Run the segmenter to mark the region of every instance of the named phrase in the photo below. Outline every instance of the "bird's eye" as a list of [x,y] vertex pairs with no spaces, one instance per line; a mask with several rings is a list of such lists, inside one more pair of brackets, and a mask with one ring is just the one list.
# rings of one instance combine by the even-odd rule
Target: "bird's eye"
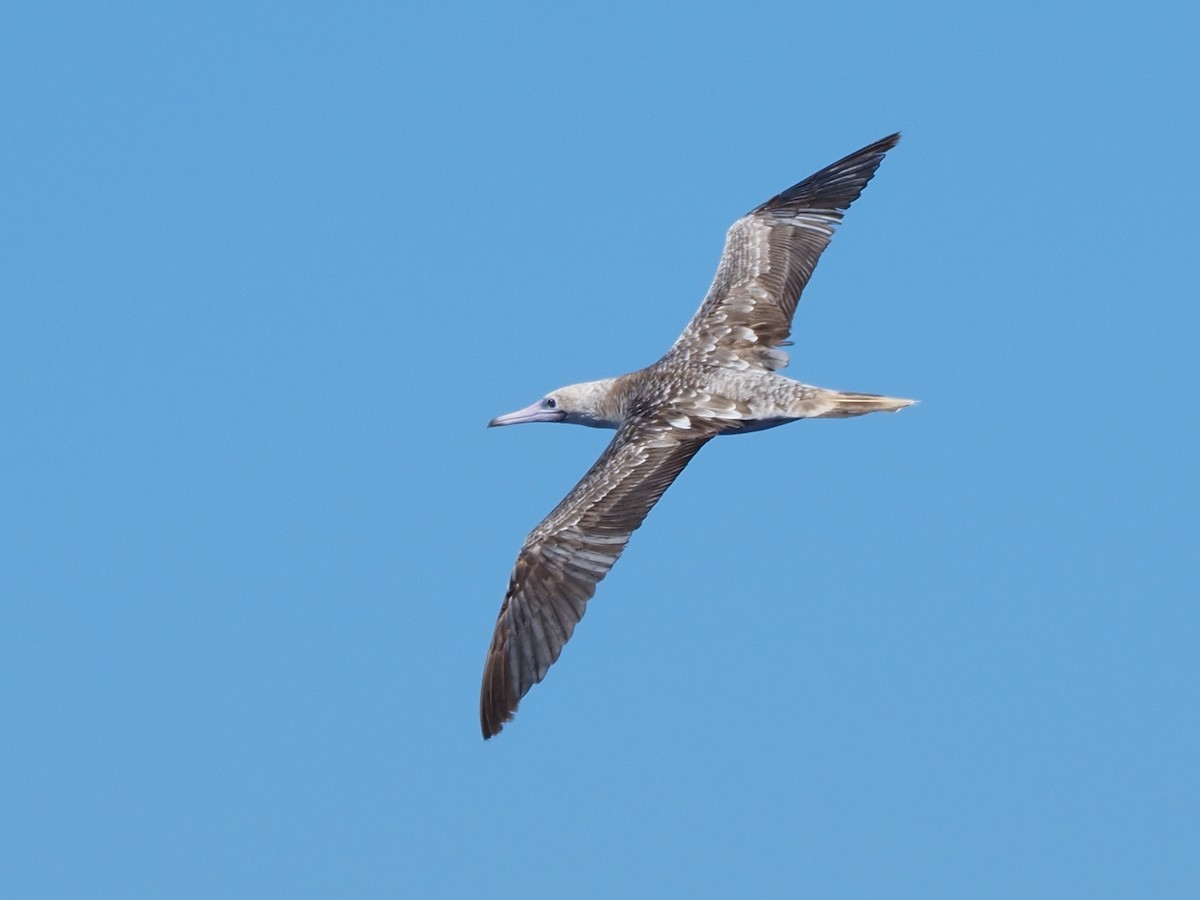
[[545,398],[542,402],[543,407],[549,409],[555,409],[557,406],[556,400],[552,398]]

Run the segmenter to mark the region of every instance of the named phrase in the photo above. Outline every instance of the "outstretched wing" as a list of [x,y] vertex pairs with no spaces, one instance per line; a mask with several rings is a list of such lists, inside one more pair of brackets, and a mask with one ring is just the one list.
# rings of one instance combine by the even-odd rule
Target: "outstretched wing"
[[713,284],[695,316],[669,352],[702,359],[711,364],[744,369],[750,367],[772,370],[787,365],[787,355],[775,349],[787,341],[798,299],[844,213],[874,175],[886,152],[900,140],[896,133],[850,155],[784,191],[735,222],[728,231],[725,247]]
[[485,739],[495,734],[513,717],[520,701],[532,686],[542,680],[570,637],[596,587],[620,556],[630,537],[674,479],[711,435],[680,431],[663,422],[636,420],[623,424],[610,444],[585,476],[527,538],[517,558],[487,656],[481,692],[481,725]]

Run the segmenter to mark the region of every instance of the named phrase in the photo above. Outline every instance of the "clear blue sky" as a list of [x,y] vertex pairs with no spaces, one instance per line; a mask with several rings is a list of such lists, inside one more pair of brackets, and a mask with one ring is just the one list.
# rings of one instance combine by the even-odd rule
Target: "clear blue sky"
[[[785,4],[455,4],[30,4],[8,13],[0,37],[0,417],[0,719],[0,867],[6,895],[28,897],[1194,897],[1200,895],[1200,613],[1197,467],[1198,21],[1189,3]],[[709,284],[727,226],[742,212],[842,155],[897,129],[904,134],[826,253],[798,311],[791,377],[832,387],[919,397],[922,405],[895,416],[807,422],[706,447],[671,489],[599,592],[562,659],[497,740],[480,740],[476,701],[484,654],[518,546],[604,447],[606,432],[544,425],[488,431],[483,424],[561,384],[616,374],[653,362],[682,328]]]

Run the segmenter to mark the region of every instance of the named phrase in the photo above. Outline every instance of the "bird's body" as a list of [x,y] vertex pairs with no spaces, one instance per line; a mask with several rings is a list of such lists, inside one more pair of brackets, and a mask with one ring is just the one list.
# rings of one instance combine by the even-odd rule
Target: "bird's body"
[[695,453],[715,436],[763,430],[803,418],[845,417],[904,408],[915,401],[869,394],[835,391],[803,384],[776,373],[789,362],[784,350],[798,298],[843,212],[859,194],[899,135],[893,135],[841,160],[782,193],[733,224],[714,283],[696,315],[670,350],[651,366],[622,376],[558,388],[528,408],[492,420],[491,426],[548,421],[617,429],[614,439],[581,481],[527,538],[514,568],[487,658],[481,698],[481,723],[485,738],[497,733],[514,713],[521,698],[558,657],[595,590],[650,509]]

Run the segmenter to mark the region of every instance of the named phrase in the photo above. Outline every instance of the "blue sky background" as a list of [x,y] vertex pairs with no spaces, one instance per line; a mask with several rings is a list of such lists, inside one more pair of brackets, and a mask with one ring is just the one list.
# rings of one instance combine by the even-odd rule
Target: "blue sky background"
[[[7,11],[0,35],[0,405],[0,610],[0,868],[7,896],[1194,897],[1200,893],[1200,783],[1197,414],[1198,17],[1189,3],[765,4],[105,4],[33,4]],[[816,169],[896,129],[905,133],[827,251],[798,311],[791,377],[826,386],[919,397],[922,405],[895,416],[808,422],[706,447],[637,534],[558,664],[496,741],[481,741],[476,706],[484,654],[519,543],[601,452],[605,432],[544,426],[486,431],[485,422],[562,384],[634,370],[661,355],[700,302],[732,219]]]

